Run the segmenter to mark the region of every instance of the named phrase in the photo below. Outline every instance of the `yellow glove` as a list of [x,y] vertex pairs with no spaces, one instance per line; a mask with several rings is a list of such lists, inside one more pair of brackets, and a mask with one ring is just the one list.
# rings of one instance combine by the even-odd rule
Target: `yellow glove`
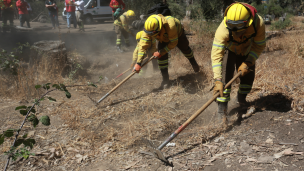
[[225,96],[223,94],[224,87],[223,82],[222,82],[218,80],[217,79],[214,83],[214,95],[219,92],[220,92],[220,97],[221,97]]
[[242,72],[241,77],[242,77],[249,73],[250,71],[249,67],[253,66],[251,63],[247,62],[243,62],[239,68],[238,67],[238,72],[242,71],[240,72]]

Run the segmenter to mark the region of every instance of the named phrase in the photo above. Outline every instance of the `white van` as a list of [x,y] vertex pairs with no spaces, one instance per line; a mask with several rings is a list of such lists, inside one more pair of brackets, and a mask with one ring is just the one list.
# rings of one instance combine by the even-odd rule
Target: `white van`
[[[111,0],[84,0],[85,4],[84,11],[84,22],[88,24],[92,23],[94,19],[95,20],[112,20],[112,9],[109,5]],[[63,20],[65,21],[67,20],[66,15],[66,9],[65,7],[62,13]]]

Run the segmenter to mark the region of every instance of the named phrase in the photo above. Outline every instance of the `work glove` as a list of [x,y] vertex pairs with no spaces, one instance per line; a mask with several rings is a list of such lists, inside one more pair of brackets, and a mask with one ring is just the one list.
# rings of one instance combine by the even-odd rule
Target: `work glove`
[[225,96],[223,94],[224,87],[223,82],[219,81],[221,80],[216,80],[214,83],[214,95],[219,92],[220,92],[220,97],[221,97]]
[[136,71],[134,72],[139,73],[141,69],[141,68],[140,64],[135,64],[134,69],[133,67],[133,72]]
[[242,71],[240,72],[242,72],[241,77],[242,77],[249,73],[250,71],[249,67],[253,66],[254,65],[248,62],[243,62],[239,68],[238,67],[238,72]]
[[154,57],[159,58],[161,57],[161,54],[158,52],[154,52],[153,55]]

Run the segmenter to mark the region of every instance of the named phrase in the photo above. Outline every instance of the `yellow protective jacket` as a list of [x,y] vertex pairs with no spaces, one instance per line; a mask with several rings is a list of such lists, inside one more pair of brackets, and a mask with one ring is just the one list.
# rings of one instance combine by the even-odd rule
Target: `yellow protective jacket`
[[119,18],[114,21],[114,25],[120,26],[121,27],[127,31],[129,33],[130,33],[129,26],[129,22],[130,20],[127,14],[127,12],[124,12]]
[[[145,51],[144,51],[142,56],[145,56],[145,54],[150,53],[154,54],[152,53],[155,52],[157,48],[156,47],[156,40],[153,36],[152,39],[152,41],[146,43],[150,45],[150,47],[149,45]],[[139,59],[138,56],[139,46],[138,43],[133,53],[133,58],[132,63],[142,63],[143,58]],[[138,32],[141,34],[141,37],[143,33],[146,33],[143,31]],[[138,39],[137,41],[139,44],[140,39]]]
[[[160,54],[163,56],[175,47],[177,46],[178,42],[178,38],[183,32],[182,26],[179,20],[171,16],[168,16],[164,17],[163,15],[159,14],[157,15],[161,17],[162,27],[159,33],[156,37],[157,40],[162,43],[163,42],[167,42],[168,44],[164,49],[160,49]],[[150,46],[150,42],[152,41],[152,37],[148,35],[145,33],[143,33],[139,43],[138,44],[138,61],[142,61],[144,53]]]
[[229,32],[224,23],[225,21],[223,20],[215,33],[215,37],[213,43],[211,56],[213,72],[214,72],[214,78],[222,78],[222,63],[224,54],[226,48],[233,52],[244,57],[248,55],[246,61],[251,62],[253,65],[264,49],[266,45],[265,34],[265,25],[262,17],[257,14],[255,14],[254,20],[252,24],[247,28],[245,33],[239,38],[235,36],[234,32],[232,32],[233,39],[238,42],[242,42],[248,38],[255,33],[254,29],[253,24],[255,24],[256,32],[256,36],[251,38],[246,42],[242,44],[234,43],[236,42],[229,41]]

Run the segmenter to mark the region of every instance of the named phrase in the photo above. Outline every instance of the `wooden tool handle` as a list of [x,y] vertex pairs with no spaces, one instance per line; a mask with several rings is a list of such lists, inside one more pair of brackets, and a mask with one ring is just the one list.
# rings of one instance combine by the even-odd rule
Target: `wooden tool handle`
[[[119,87],[134,75],[136,73],[135,71],[133,72],[127,77],[123,80],[117,85],[112,89],[98,101],[97,104],[99,103],[112,93]],[[153,59],[156,57],[152,56],[149,60],[142,65],[142,67],[143,67]]]
[[[182,131],[199,115],[220,95],[220,93],[218,92],[197,111],[184,123],[173,133],[167,139],[167,140],[162,143],[158,148],[160,150],[164,147],[172,140]],[[231,84],[243,73],[239,72],[226,84],[224,89],[225,89],[231,85]]]

